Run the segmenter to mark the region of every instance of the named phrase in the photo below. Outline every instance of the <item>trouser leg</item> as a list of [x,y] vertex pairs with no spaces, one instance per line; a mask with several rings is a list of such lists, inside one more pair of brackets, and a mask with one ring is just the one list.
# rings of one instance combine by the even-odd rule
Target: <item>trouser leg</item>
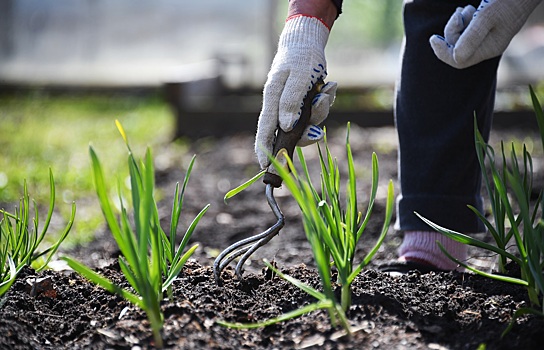
[[477,118],[479,130],[487,141],[491,126],[499,58],[488,60],[467,69],[459,70],[451,67],[437,59],[430,46],[429,39],[433,34],[443,34],[444,26],[457,7],[468,5],[467,1],[427,0],[415,0],[405,2],[404,12],[405,42],[403,53],[401,76],[397,86],[395,113],[399,140],[399,173],[401,192],[397,199],[397,217],[396,228],[403,231],[430,231],[429,227],[413,213],[416,212],[442,226],[465,233],[481,232],[485,228],[476,216],[466,205],[471,205],[482,211],[482,199],[480,195],[481,174],[474,146],[474,114]]

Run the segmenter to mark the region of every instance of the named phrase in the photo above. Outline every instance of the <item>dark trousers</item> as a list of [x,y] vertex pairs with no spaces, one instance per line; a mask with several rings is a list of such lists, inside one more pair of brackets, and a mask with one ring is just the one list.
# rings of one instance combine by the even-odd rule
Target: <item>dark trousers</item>
[[453,68],[436,58],[429,43],[429,38],[434,34],[443,35],[445,24],[457,8],[472,3],[476,8],[480,1],[444,0],[415,0],[406,2],[404,8],[405,43],[402,58],[401,78],[398,82],[395,112],[399,141],[399,173],[401,192],[397,199],[397,229],[404,231],[420,230],[429,231],[429,227],[413,213],[416,212],[444,227],[465,233],[483,232],[484,226],[466,205],[471,205],[482,211],[481,184],[481,172],[475,151],[474,134],[474,116],[476,115],[480,132],[488,139],[491,126],[496,84],[496,74],[500,58],[491,59],[469,68],[460,70]]

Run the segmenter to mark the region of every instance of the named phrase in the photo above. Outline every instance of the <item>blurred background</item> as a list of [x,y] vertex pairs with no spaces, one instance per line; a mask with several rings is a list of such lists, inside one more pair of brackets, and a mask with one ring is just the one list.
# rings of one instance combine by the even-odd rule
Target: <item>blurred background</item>
[[[0,203],[2,207],[17,201],[21,194],[23,181],[27,180],[32,194],[38,201],[48,197],[48,168],[52,168],[56,178],[59,196],[66,203],[76,200],[83,209],[92,193],[87,147],[91,142],[113,174],[121,169],[126,151],[113,123],[116,118],[122,122],[135,148],[147,146],[161,147],[162,158],[157,159],[159,171],[177,163],[187,164],[185,154],[196,139],[233,135],[239,132],[254,133],[261,100],[260,92],[273,57],[285,17],[287,1],[267,0],[115,0],[0,0]],[[338,98],[329,120],[342,124],[347,120],[362,126],[391,126],[394,83],[398,73],[399,54],[402,38],[401,0],[351,0],[344,3],[344,13],[334,27],[327,49],[329,78],[339,82]],[[544,67],[544,4],[540,5],[506,52],[499,71],[498,112],[506,112],[505,117],[518,122],[529,113],[530,105],[527,85],[532,84],[543,92]],[[91,205],[86,209],[78,211],[78,232],[93,232],[101,219],[99,210]],[[59,210],[66,216],[70,206],[61,205]]]
[[[197,2],[174,0],[119,0],[115,1],[95,0],[1,0],[0,5],[0,75],[2,83],[92,86],[158,86],[166,81],[196,79],[219,73],[223,75],[225,84],[230,87],[248,86],[259,89],[263,84],[285,16],[287,1],[262,0],[244,1],[201,0]],[[355,0],[346,2],[341,20],[336,23],[327,50],[329,70],[343,87],[356,87],[394,84],[398,69],[398,55],[402,37],[401,16],[402,0]],[[544,13],[541,6],[535,12],[524,30],[514,40],[506,54],[501,69],[501,84],[539,81],[544,75],[544,69],[541,64],[544,50]]]

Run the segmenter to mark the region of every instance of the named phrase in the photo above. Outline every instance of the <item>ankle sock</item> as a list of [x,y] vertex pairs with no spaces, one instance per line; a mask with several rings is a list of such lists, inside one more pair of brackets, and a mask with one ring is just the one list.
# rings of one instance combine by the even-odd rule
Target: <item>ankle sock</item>
[[457,270],[462,272],[463,268],[458,266],[455,262],[451,261],[440,249],[436,241],[440,242],[449,253],[458,260],[463,261],[467,258],[468,247],[464,244],[455,241],[437,232],[415,231],[405,231],[403,242],[399,248],[398,252],[399,256],[399,260],[411,260],[425,263],[444,270]]

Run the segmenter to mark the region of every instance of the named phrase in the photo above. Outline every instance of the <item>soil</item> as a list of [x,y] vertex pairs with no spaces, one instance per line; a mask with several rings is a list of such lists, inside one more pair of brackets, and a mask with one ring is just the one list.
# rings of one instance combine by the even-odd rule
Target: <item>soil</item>
[[[391,276],[378,271],[377,266],[394,258],[402,237],[391,228],[386,240],[369,266],[362,271],[353,284],[352,305],[347,314],[353,333],[347,336],[343,329],[332,324],[326,311],[315,311],[304,316],[263,328],[236,330],[219,325],[215,321],[248,322],[264,321],[314,302],[313,298],[280,278],[272,278],[262,262],[263,258],[274,261],[283,272],[319,288],[319,279],[313,264],[312,253],[305,238],[298,206],[283,188],[275,192],[278,203],[286,217],[286,227],[269,244],[257,251],[248,263],[242,281],[235,277],[231,266],[224,271],[222,287],[214,282],[211,265],[218,252],[238,240],[263,231],[276,222],[264,197],[264,186],[256,184],[224,204],[224,193],[258,172],[252,149],[253,135],[242,134],[231,137],[201,139],[191,144],[191,151],[198,155],[186,195],[181,223],[185,228],[205,204],[212,203],[191,240],[200,246],[174,283],[173,301],[163,300],[165,349],[240,349],[247,348],[270,349],[372,349],[484,349],[538,349],[544,341],[544,320],[531,316],[521,317],[508,335],[501,337],[516,309],[530,305],[523,287],[494,281],[474,274],[457,272],[421,274],[415,271],[401,276]],[[68,270],[36,272],[26,267],[7,294],[0,309],[0,349],[145,349],[155,347],[144,313],[121,298],[105,291]],[[352,125],[350,138],[358,173],[361,210],[366,210],[370,177],[371,152],[376,152],[379,158],[380,188],[373,218],[361,240],[357,257],[362,258],[374,243],[382,227],[387,180],[396,178],[396,135],[393,128],[362,129]],[[90,245],[61,252],[81,260],[113,280],[127,287],[117,262],[118,251],[107,229],[102,228]],[[180,159],[173,144],[156,151],[157,185],[160,191],[159,213],[167,226],[175,181],[183,181],[183,166],[187,165],[191,154]],[[329,131],[329,143],[340,164],[344,164],[345,127]],[[470,264],[489,270],[493,270],[495,258],[472,248]],[[528,133],[509,130],[494,133],[493,140],[524,139]],[[319,176],[315,146],[305,150],[312,175]],[[535,158],[535,171],[542,176],[542,156]],[[541,177],[536,186],[542,188]]]

